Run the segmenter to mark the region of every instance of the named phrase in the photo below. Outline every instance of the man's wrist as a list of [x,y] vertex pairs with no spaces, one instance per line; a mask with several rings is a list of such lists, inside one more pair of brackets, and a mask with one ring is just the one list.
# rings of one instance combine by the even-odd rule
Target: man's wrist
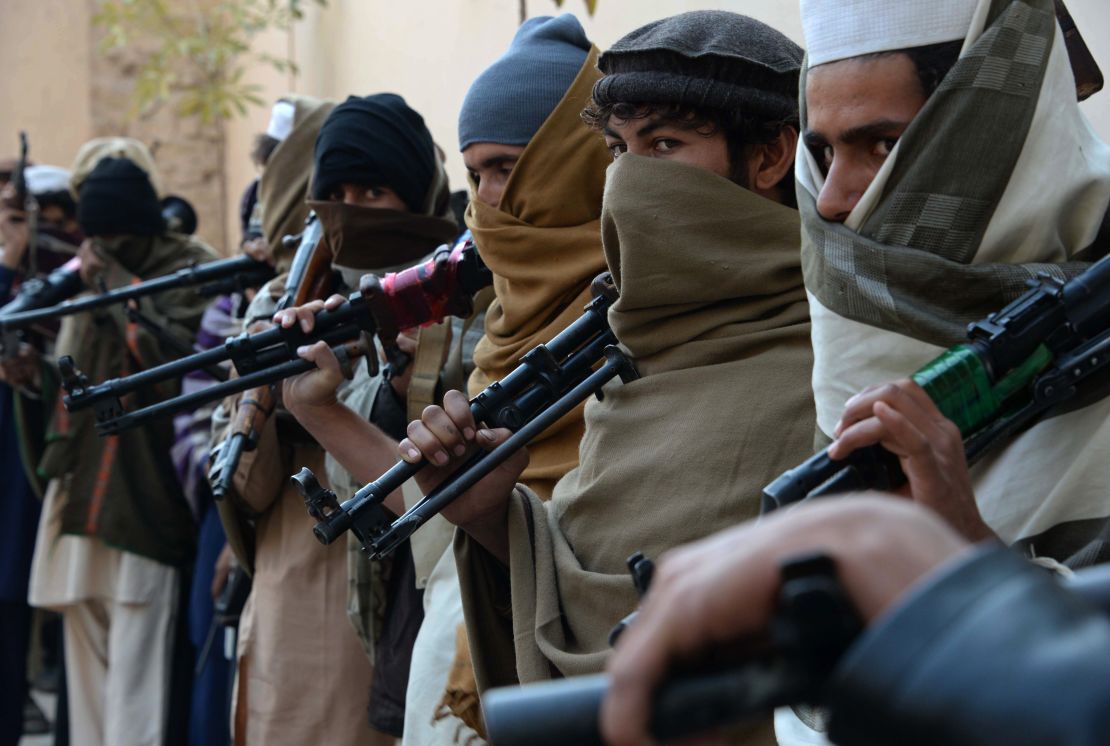
[[505,565],[509,566],[509,547],[507,517],[508,513],[508,505],[507,500],[503,508],[495,513],[468,522],[464,525],[458,526],[501,562]]

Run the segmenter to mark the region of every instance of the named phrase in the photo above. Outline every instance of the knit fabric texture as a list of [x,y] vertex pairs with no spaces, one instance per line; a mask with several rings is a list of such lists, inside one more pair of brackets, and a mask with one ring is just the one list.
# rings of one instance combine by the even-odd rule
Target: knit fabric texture
[[412,212],[423,213],[430,186],[436,176],[438,164],[434,142],[421,115],[407,105],[404,99],[397,94],[384,93],[363,97],[351,97],[334,109],[323,124],[315,143],[315,173],[312,192],[315,200],[327,200],[334,189],[345,183],[373,187],[387,187],[394,190]]
[[159,235],[166,228],[157,194],[146,172],[132,161],[125,158],[108,157],[102,159],[89,174],[80,187],[77,220],[86,236],[118,236],[122,235],[145,236]]
[[508,50],[476,79],[468,91],[460,112],[458,130],[460,151],[475,143],[488,142],[509,145],[527,145],[561,100],[581,69],[591,46],[579,21],[570,13],[556,17],[538,17],[530,19],[520,26]]
[[765,118],[790,117],[797,112],[798,78],[804,54],[801,48],[780,32],[754,19],[731,12],[706,10],[684,13],[650,23],[626,35],[599,58],[599,66],[604,75],[593,88],[593,100],[601,106],[619,103],[668,104],[704,109],[745,111]]

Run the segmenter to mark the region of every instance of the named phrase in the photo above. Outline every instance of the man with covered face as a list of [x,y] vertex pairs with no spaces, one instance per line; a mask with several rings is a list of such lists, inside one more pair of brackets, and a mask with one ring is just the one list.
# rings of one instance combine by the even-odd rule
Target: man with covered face
[[[484,337],[464,352],[474,369],[468,385],[472,395],[512,370],[526,351],[556,335],[578,317],[589,298],[589,283],[605,267],[598,228],[605,169],[609,160],[603,142],[581,125],[579,114],[597,77],[596,52],[574,15],[530,18],[518,29],[508,49],[474,80],[463,102],[458,124],[459,146],[471,180],[472,196],[466,219],[483,260],[493,272],[496,295],[484,319]],[[425,618],[416,641],[406,704],[405,741],[414,743],[453,742],[458,738],[477,740],[481,717],[462,622],[462,612],[453,554],[449,550],[453,527],[443,519],[434,519],[411,539],[417,581],[424,589]],[[396,441],[405,436],[406,418],[391,442],[381,431],[325,399],[303,421],[328,442],[329,452],[367,482],[379,476],[396,461]],[[532,461],[520,479],[546,500],[556,481],[576,464],[583,422],[581,406],[552,426],[533,444]],[[421,497],[419,488],[394,495],[388,505],[398,513]],[[324,367],[337,365],[321,346],[317,360]],[[410,392],[407,409],[412,418],[419,417],[425,406],[416,407]],[[435,399],[453,384],[445,377]]]
[[[609,311],[610,324],[641,375],[637,381],[607,385],[604,399],[587,403],[579,465],[558,482],[549,504],[515,481],[529,458],[521,451],[443,512],[458,527],[455,548],[479,686],[485,687],[600,671],[608,655],[608,632],[638,604],[624,561],[637,550],[649,556],[757,513],[759,487],[810,450],[811,434],[809,323],[797,251],[798,218],[791,206],[791,173],[797,140],[795,92],[802,51],[778,32],[750,18],[720,11],[700,11],[667,18],[632,32],[602,56],[586,119],[602,132],[616,160],[608,172],[600,223],[605,254],[621,296]],[[490,448],[508,433],[477,429],[459,392],[449,392],[442,408],[429,409],[400,446],[403,458],[447,465],[421,471],[421,486],[430,491],[474,445]],[[749,743],[773,743],[769,721],[745,731]]]
[[[242,515],[254,515],[253,591],[243,614],[248,618],[240,645],[241,669],[237,699],[236,742],[306,741],[319,738],[338,743],[364,743],[376,737],[370,728],[399,736],[408,661],[404,645],[391,642],[412,633],[414,604],[406,597],[386,613],[386,624],[371,635],[387,640],[371,665],[346,623],[349,578],[346,546],[321,546],[312,535],[312,521],[286,476],[305,465],[335,481],[352,479],[322,449],[336,450],[326,437],[317,442],[302,425],[280,410],[264,431],[257,450],[242,461],[235,485]],[[458,232],[449,215],[447,182],[433,142],[420,115],[394,94],[350,98],[330,112],[316,135],[311,197],[307,204],[320,220],[345,292],[354,290],[362,273],[385,273],[412,265]],[[386,387],[404,386],[405,378],[371,378],[360,364],[353,380],[345,383],[336,365],[286,382],[283,392],[285,404],[309,427],[312,423],[312,402],[322,399],[346,401],[355,416],[367,417],[374,401]],[[274,293],[263,292],[248,311],[247,324],[274,315]],[[391,568],[391,581],[412,583],[411,557],[400,556]],[[262,185],[263,225],[272,223],[265,176]],[[314,681],[314,697],[303,695],[306,680]],[[365,714],[366,691],[372,692],[369,724]],[[274,153],[266,177],[281,154],[281,146]],[[319,629],[313,620],[328,619],[328,627]],[[319,348],[305,348],[304,354],[321,355]]]
[[[172,422],[160,421],[102,439],[96,433],[94,412],[66,413],[59,403],[47,435],[48,445],[38,470],[50,479],[36,546],[30,595],[32,605],[58,610],[63,614],[71,740],[75,744],[160,744],[166,736],[170,665],[182,576],[194,550],[194,522],[168,454],[173,440]],[[121,287],[216,258],[214,251],[194,238],[167,232],[157,194],[158,180],[150,154],[140,142],[125,138],[104,138],[87,143],[78,154],[71,184],[78,196],[77,220],[88,239],[80,247],[81,273],[88,286]],[[59,355],[70,355],[90,380],[103,381],[171,360],[177,351],[135,323],[116,305],[64,319],[55,349]],[[181,343],[190,344],[207,302],[191,287],[142,299],[138,309]],[[174,393],[166,386],[137,393],[136,406],[147,406]]]
[[[836,457],[878,441],[906,460],[925,454],[951,474],[963,473],[963,450],[959,435],[915,384],[903,378],[949,346],[966,340],[965,324],[1001,308],[1024,291],[1026,279],[1041,271],[1063,279],[1075,275],[1107,251],[1103,227],[1110,197],[1110,149],[1096,137],[1077,106],[1075,81],[1051,0],[947,0],[941,3],[801,2],[809,56],[804,87],[804,141],[798,157],[799,199],[804,229],[803,262],[813,315],[814,388],[820,437],[839,439],[830,454]],[[957,480],[927,504],[967,539],[997,538],[1046,564],[1077,567],[1105,560],[1110,432],[1110,401],[1081,401],[1067,411],[1054,413],[974,465],[966,485]],[[780,737],[793,744],[813,738],[791,716],[779,716]]]
[[[28,581],[44,486],[36,473],[37,461],[43,446],[43,427],[52,407],[53,382],[41,376],[51,334],[33,335],[32,341],[11,340],[14,348],[0,352],[0,469],[6,476],[6,485],[0,493],[0,641],[0,689],[8,693],[0,704],[0,744],[16,744],[23,730],[27,683],[27,665],[32,615],[27,600]],[[72,258],[82,240],[76,220],[76,204],[69,189],[69,171],[55,166],[39,165],[26,167],[25,178],[28,194],[34,198],[38,212],[33,232],[23,205],[14,206],[15,188],[10,184],[0,188],[0,307],[13,300],[22,283],[33,278],[29,270],[34,265],[44,275]]]
[[[915,6],[873,3],[802,4],[810,55],[805,87],[805,148],[799,155],[800,206],[804,224],[804,267],[814,312],[815,388],[820,432],[832,438],[885,407],[905,408],[908,384],[851,398],[867,386],[906,375],[948,346],[965,340],[965,324],[998,309],[1026,290],[1025,281],[1037,271],[1064,278],[1077,274],[1106,252],[1105,238],[1099,236],[1110,199],[1110,148],[1096,137],[1077,106],[1075,83],[1050,1],[1031,0],[1003,3],[950,0],[941,13],[918,11]],[[1046,419],[971,469],[977,503],[936,507],[972,540],[989,534],[1073,567],[1096,562],[1106,554],[1100,536],[1110,509],[1105,499],[1106,449],[1110,439],[1110,402],[1084,403]],[[827,20],[832,14],[853,28],[852,35]]]

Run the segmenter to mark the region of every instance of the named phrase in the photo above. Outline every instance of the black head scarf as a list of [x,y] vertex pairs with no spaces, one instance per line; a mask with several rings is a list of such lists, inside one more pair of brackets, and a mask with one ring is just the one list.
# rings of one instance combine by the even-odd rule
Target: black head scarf
[[84,233],[89,236],[129,235],[138,236],[160,235],[166,228],[161,206],[154,188],[146,172],[132,161],[125,158],[108,157],[101,159],[81,184],[77,209],[77,219]]
[[600,56],[598,65],[603,74],[593,89],[593,100],[600,105],[619,103],[672,104],[725,111],[734,110],[749,112],[765,119],[788,119],[797,116],[799,72],[804,53],[800,47],[778,31],[752,18],[726,11],[703,10],[688,12],[652,22],[626,35]]
[[312,192],[316,200],[326,199],[335,188],[344,183],[391,188],[398,195],[413,213],[425,213],[428,209],[427,202],[437,168],[437,156],[433,140],[421,116],[407,105],[402,97],[395,94],[378,94],[361,98],[352,96],[331,112],[321,129],[315,144],[315,174]]

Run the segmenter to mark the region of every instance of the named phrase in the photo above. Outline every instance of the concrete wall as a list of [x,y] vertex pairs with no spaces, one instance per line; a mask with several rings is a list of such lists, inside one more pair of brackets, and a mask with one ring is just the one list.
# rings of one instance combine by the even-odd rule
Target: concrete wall
[[[127,95],[133,63],[126,54],[106,58],[97,51],[90,22],[97,0],[0,0],[0,154],[14,154],[18,129],[30,131],[34,158],[67,166],[82,141],[101,134],[132,134],[152,144],[169,190],[183,194],[200,208],[203,237],[221,247],[234,247],[238,236],[237,197],[255,174],[248,156],[253,136],[265,128],[269,108],[261,107],[219,129],[201,127],[162,111],[140,122],[127,121]],[[268,101],[290,91],[336,99],[384,91],[400,92],[424,116],[438,143],[448,152],[448,171],[456,189],[465,183],[461,157],[457,154],[456,116],[470,81],[505,50],[519,22],[520,0],[329,0],[326,8],[311,7],[305,20],[289,33],[273,33],[257,40],[256,50],[292,58],[301,70],[295,77],[258,66],[250,75]],[[592,39],[603,49],[630,30],[653,19],[693,9],[720,8],[753,15],[801,41],[801,28],[797,0],[600,0],[596,17],[586,17],[584,0],[564,0],[564,10],[578,14]],[[1067,0],[1096,57],[1110,76],[1110,4],[1105,0]],[[1082,105],[1100,134],[1110,141],[1110,90]],[[554,0],[523,0],[529,16],[558,13]]]

